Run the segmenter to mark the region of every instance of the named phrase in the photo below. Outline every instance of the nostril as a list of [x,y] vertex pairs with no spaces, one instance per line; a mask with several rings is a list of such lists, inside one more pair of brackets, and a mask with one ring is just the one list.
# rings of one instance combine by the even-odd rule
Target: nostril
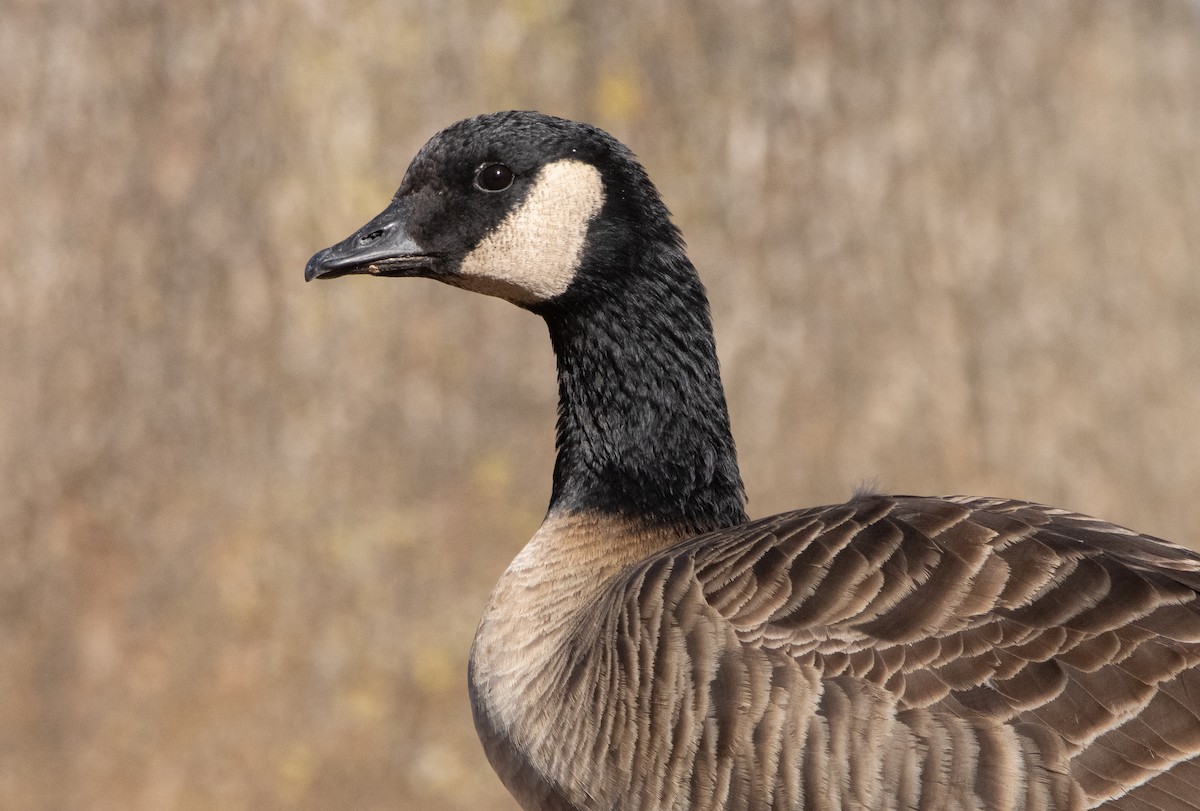
[[374,241],[381,237],[384,233],[384,229],[378,229],[368,234],[364,235],[360,240],[361,243],[369,243]]

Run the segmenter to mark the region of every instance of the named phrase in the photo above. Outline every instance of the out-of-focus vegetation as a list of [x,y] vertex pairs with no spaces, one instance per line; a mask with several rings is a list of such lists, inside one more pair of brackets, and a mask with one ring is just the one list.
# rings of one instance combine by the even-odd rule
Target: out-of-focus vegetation
[[476,745],[464,689],[468,643],[492,582],[538,523],[549,492],[554,404],[553,362],[541,323],[509,305],[425,282],[361,279],[303,285],[306,257],[348,233],[385,205],[412,154],[438,127],[473,113],[522,106],[599,123],[639,152],[683,227],[709,289],[753,514],[842,499],[864,479],[893,491],[990,493],[1060,503],[1193,544],[1200,539],[1200,11],[1190,2],[660,2],[564,0],[304,3],[9,0],[0,19],[0,521],[0,807],[7,809],[513,809]]

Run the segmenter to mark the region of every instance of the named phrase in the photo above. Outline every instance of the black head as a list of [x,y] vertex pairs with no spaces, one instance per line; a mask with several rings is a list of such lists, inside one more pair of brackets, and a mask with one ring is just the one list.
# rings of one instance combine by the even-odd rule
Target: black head
[[352,274],[426,277],[509,300],[532,309],[566,299],[591,296],[622,285],[621,273],[636,273],[637,262],[628,261],[652,243],[680,246],[679,236],[653,185],[628,149],[599,128],[531,112],[501,112],[459,121],[434,136],[415,156],[393,200],[385,210],[345,240],[314,255],[306,267],[307,280]]
[[347,239],[314,255],[306,267],[307,280],[357,274],[426,277],[509,300],[544,316],[557,358],[560,402],[552,510],[614,513],[698,532],[745,521],[742,493],[704,290],[656,190],[628,148],[595,127],[530,112],[505,112],[460,121],[435,136],[417,153],[389,207]]

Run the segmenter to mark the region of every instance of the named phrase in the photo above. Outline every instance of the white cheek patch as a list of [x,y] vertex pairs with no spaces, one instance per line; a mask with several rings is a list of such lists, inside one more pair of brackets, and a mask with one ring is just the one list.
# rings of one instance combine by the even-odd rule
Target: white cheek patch
[[548,164],[539,172],[521,205],[513,211],[464,258],[457,278],[447,279],[453,284],[520,303],[532,303],[549,299],[566,291],[578,270],[589,224],[604,202],[603,186],[599,171],[589,164],[567,159]]

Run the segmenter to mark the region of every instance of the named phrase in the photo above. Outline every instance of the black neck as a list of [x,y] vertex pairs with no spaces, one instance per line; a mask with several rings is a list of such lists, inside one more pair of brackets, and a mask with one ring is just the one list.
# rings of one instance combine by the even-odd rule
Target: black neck
[[650,524],[675,525],[696,533],[746,522],[745,499],[720,378],[707,299],[700,281],[681,247],[663,244],[638,264],[649,273],[623,274],[618,288],[543,312],[557,357],[559,391],[558,448],[550,510],[588,510],[645,520]]

